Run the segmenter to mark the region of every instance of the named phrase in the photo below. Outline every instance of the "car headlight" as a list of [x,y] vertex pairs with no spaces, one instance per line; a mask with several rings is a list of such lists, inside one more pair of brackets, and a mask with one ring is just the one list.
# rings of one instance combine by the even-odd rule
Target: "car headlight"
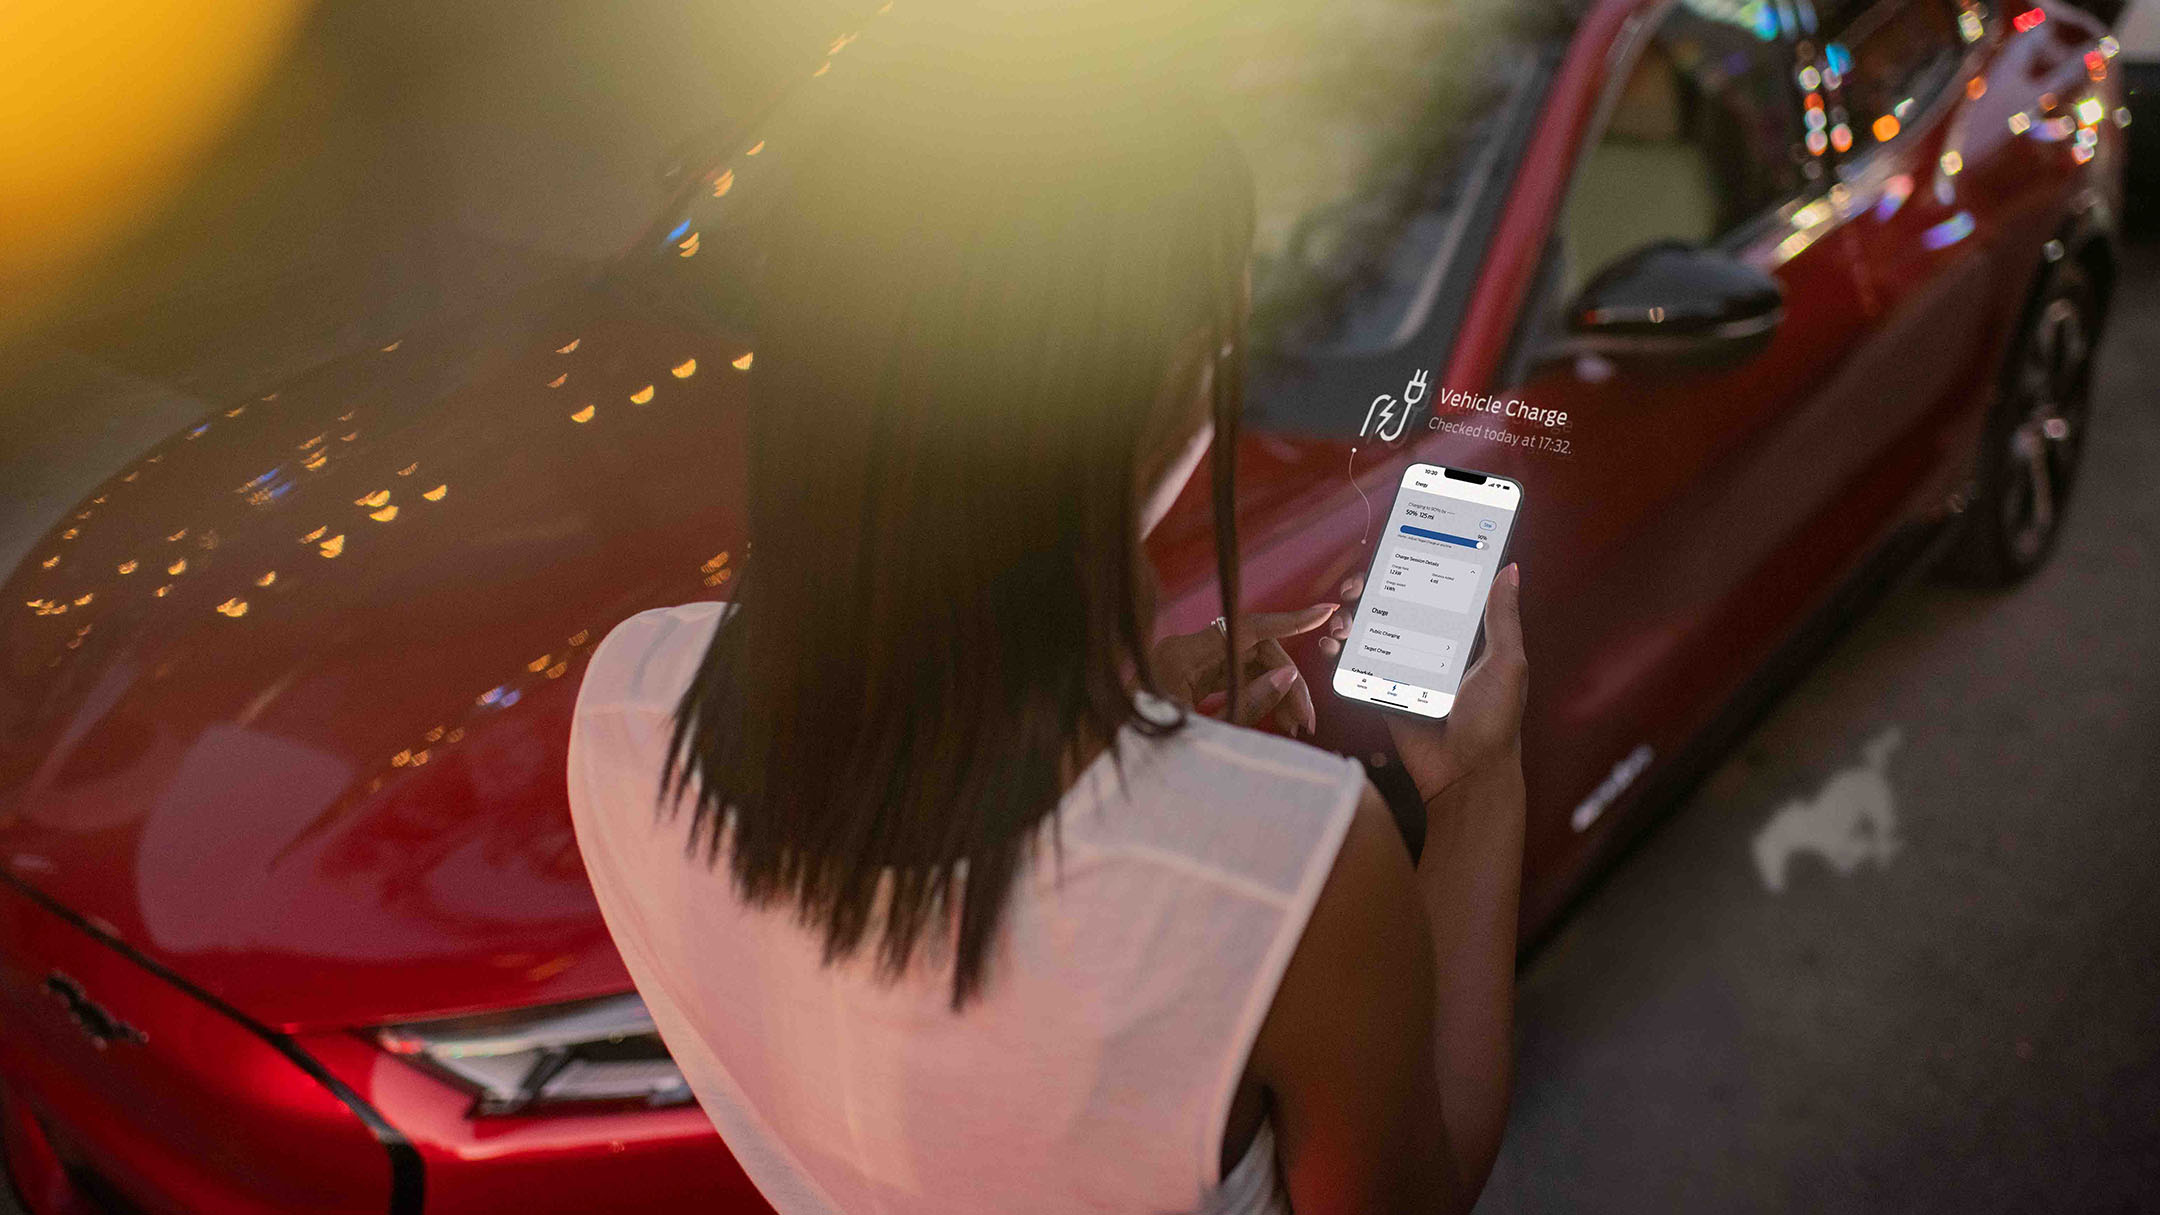
[[608,1103],[666,1106],[689,1102],[693,1093],[661,1041],[643,1001],[634,992],[557,1005],[389,1026],[376,1031],[377,1041],[385,1050],[447,1078],[476,1094],[475,1115],[502,1115],[556,1106]]

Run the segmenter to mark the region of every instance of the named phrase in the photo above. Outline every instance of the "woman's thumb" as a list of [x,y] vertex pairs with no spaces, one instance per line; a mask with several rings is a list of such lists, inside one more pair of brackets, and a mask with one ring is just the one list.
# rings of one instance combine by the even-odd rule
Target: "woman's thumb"
[[1486,606],[1484,630],[1488,652],[1517,661],[1523,661],[1523,637],[1519,613],[1520,591],[1520,564],[1510,563],[1496,578]]

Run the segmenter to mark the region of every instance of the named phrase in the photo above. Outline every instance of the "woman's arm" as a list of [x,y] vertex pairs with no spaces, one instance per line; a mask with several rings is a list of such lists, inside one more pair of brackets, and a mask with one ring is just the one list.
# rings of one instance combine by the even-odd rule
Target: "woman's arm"
[[1399,755],[1426,801],[1427,833],[1417,873],[1434,938],[1438,988],[1437,1026],[1443,1106],[1459,1169],[1482,1182],[1492,1167],[1505,1128],[1512,1060],[1511,1030],[1525,811],[1520,729],[1528,676],[1519,617],[1519,569],[1511,564],[1497,578],[1485,611],[1485,654],[1465,679],[1447,724],[1438,728],[1406,718],[1389,720]]
[[1428,832],[1417,875],[1432,933],[1436,970],[1436,1037],[1440,1067],[1440,1100],[1457,1171],[1481,1187],[1497,1156],[1506,1123],[1512,1067],[1511,1031],[1523,834],[1524,791],[1519,762],[1512,771],[1500,770],[1461,781],[1428,805]]
[[1487,654],[1466,679],[1447,727],[1397,724],[1397,749],[1427,799],[1428,829],[1422,861],[1415,871],[1381,797],[1369,785],[1256,1043],[1250,1068],[1272,1097],[1278,1149],[1293,1207],[1302,1215],[1361,1212],[1461,1212],[1470,1210],[1490,1171],[1504,1130],[1511,1063],[1510,1031],[1524,805],[1519,736],[1525,674],[1516,604],[1516,574],[1511,566],[1494,590],[1487,612]]

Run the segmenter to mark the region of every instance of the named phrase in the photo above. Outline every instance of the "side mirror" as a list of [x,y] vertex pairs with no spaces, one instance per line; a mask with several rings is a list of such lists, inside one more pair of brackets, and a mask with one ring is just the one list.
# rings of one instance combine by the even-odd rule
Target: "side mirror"
[[1567,312],[1566,354],[1595,354],[1618,360],[1654,359],[1703,366],[1739,362],[1766,348],[1783,316],[1783,290],[1777,279],[1727,256],[1673,240],[1648,245],[1622,256],[1592,277]]

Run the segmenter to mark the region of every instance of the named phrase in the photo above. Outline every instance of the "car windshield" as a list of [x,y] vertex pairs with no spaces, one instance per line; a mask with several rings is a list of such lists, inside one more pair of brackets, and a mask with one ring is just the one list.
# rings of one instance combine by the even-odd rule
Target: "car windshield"
[[[1527,131],[1549,62],[1573,21],[1563,0],[1258,0],[1206,6],[1207,18],[1179,28],[1183,61],[1205,85],[1250,160],[1256,185],[1254,342],[1258,351],[1316,358],[1390,351],[1431,330],[1435,309],[1481,243],[1471,215],[1497,192],[1510,151]],[[756,188],[758,177],[785,169],[765,146],[784,147],[789,107],[783,102],[712,170],[616,276],[642,301],[747,335],[762,206],[772,192]]]
[[1423,330],[1452,271],[1475,244],[1465,240],[1473,210],[1490,196],[1508,139],[1518,139],[1541,92],[1541,63],[1572,23],[1558,4],[1518,0],[1332,0],[1254,7],[1228,44],[1241,62],[1225,76],[1225,114],[1253,164],[1257,193],[1254,336],[1261,350],[1324,355],[1372,354],[1399,348]]

